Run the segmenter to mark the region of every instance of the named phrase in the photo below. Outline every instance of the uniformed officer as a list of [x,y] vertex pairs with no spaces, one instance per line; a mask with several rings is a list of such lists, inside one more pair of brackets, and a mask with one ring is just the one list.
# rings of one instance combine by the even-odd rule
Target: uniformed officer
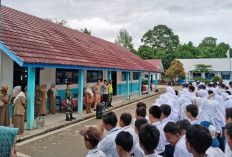
[[72,99],[73,99],[71,91],[72,84],[73,83],[69,82],[67,83],[67,87],[65,91],[66,103],[66,121],[71,121],[73,119],[77,119],[72,116],[73,112],[73,110]]

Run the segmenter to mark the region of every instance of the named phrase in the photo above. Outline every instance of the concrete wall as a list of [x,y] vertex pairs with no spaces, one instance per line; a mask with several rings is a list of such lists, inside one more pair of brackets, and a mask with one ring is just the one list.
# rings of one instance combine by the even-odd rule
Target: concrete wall
[[1,51],[0,50],[1,55],[0,62],[1,60],[0,65],[1,63],[0,69],[1,67],[0,73],[1,77],[0,81],[0,86],[7,85],[8,87],[8,94],[10,94],[13,89],[13,60],[6,55],[6,54]]

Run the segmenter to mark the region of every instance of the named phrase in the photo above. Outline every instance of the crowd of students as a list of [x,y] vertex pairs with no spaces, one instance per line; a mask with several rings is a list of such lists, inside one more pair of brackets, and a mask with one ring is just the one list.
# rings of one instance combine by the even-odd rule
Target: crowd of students
[[[129,113],[122,113],[118,122],[117,117],[114,112],[110,112],[104,113],[102,123],[99,129],[91,127],[87,130],[83,130],[79,133],[84,136],[86,149],[90,149],[86,157],[132,157],[130,156],[139,157],[207,157],[232,157],[232,98],[229,87],[222,83],[216,84],[209,83],[205,84],[199,82],[191,84],[183,84],[183,90],[178,92],[171,87],[166,87],[166,93],[161,95],[149,109],[147,110],[145,102],[139,102],[135,110],[135,121],[132,120],[132,115]],[[104,138],[103,136],[104,130],[108,131]],[[117,122],[121,128],[120,130],[117,126]],[[230,85],[232,88],[232,81]]]

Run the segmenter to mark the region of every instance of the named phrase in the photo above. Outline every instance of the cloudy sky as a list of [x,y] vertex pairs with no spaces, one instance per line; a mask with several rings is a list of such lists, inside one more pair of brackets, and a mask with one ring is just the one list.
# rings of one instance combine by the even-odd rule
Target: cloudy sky
[[121,28],[125,28],[132,37],[135,48],[139,47],[141,38],[148,30],[159,24],[163,24],[166,25],[172,29],[174,33],[178,35],[182,44],[191,41],[197,46],[204,37],[211,36],[216,37],[218,42],[223,42],[228,43],[232,48],[232,0],[154,0],[75,0],[2,0],[2,4],[15,9],[43,18],[55,18],[59,20],[63,19],[68,21],[68,26],[75,29],[80,29],[85,28],[91,29],[93,35],[109,41],[114,42]]

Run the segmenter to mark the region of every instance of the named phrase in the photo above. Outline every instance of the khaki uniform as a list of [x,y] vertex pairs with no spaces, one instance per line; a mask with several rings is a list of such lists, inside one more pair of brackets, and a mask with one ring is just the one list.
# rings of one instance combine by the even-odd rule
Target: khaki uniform
[[85,91],[85,95],[86,107],[86,113],[92,113],[91,108],[93,100],[93,98],[90,93],[86,92]]
[[24,130],[24,122],[25,106],[25,97],[21,96],[20,97],[19,96],[13,105],[14,110],[13,117],[13,124],[15,128],[19,128],[19,130],[18,134],[23,134]]
[[56,93],[54,92],[53,91],[51,88],[48,90],[49,105],[49,113],[55,114],[53,113],[57,112],[55,111],[56,105]]
[[5,96],[2,94],[0,94],[0,99],[3,103],[4,101],[4,106],[2,107],[0,107],[0,125],[3,126],[9,126],[10,124],[9,109],[9,103],[10,103],[9,99],[7,95]]
[[47,113],[46,107],[47,101],[47,93],[45,87],[46,89],[46,85],[43,84],[43,86],[42,84],[40,89],[42,94],[41,108],[40,113],[42,115],[46,115]]
[[41,101],[42,97],[42,94],[40,90],[36,90],[35,93],[35,117],[38,117],[40,115],[41,111],[39,110],[41,110],[41,106],[42,100]]
[[96,84],[94,87],[94,109],[96,110],[97,103],[98,105],[100,102],[100,85]]

